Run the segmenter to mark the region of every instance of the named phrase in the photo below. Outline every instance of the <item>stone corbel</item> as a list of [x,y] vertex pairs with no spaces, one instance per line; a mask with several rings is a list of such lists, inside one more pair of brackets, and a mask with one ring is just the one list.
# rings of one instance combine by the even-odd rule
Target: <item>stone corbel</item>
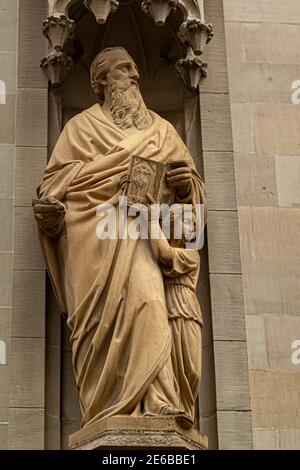
[[74,38],[75,22],[68,17],[68,9],[75,0],[49,0],[49,17],[43,22],[42,29],[43,34],[49,41],[52,50],[51,51],[48,56],[44,57],[41,62],[41,66],[45,71],[52,86],[57,87],[61,86],[65,78],[72,68],[73,64],[72,58],[67,55],[63,50],[68,40]]
[[195,54],[200,55],[203,53],[205,46],[213,37],[212,26],[211,24],[206,24],[203,20],[195,18],[189,18],[181,24],[179,31],[178,36],[181,42],[186,44],[192,47]]
[[100,24],[104,24],[110,14],[116,11],[120,3],[116,0],[84,0],[84,4],[88,10],[89,10],[93,13],[95,17],[97,22]]
[[207,64],[202,61],[199,56],[195,55],[193,51],[192,47],[189,47],[186,57],[178,60],[175,66],[176,70],[186,86],[190,90],[194,92],[198,90],[200,82],[202,78],[207,76]]
[[213,37],[212,25],[205,22],[204,11],[204,4],[203,0],[179,0],[179,7],[183,13],[184,20],[179,29],[178,36],[181,42],[187,46],[187,53],[185,57],[177,61],[176,65],[176,69],[187,87],[191,90],[196,91],[199,87],[201,79],[207,76],[207,64],[202,61],[199,56],[203,54],[206,45]]
[[61,51],[68,40],[72,38],[74,34],[75,22],[62,13],[52,13],[43,23],[42,27],[42,31],[45,36],[50,42],[54,50]]
[[178,4],[178,0],[143,0],[142,5],[141,4],[142,9],[145,13],[153,18],[157,26],[163,26],[167,18],[171,12],[176,10]]
[[55,50],[49,54],[49,55],[42,59],[41,63],[41,67],[44,68],[51,83],[54,88],[61,86],[69,72],[73,69],[73,62],[72,58],[65,53],[64,52]]

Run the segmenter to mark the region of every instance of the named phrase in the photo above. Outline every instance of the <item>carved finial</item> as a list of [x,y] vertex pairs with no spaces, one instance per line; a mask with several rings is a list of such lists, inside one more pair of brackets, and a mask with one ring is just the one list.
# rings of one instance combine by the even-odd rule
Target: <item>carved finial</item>
[[42,59],[41,63],[41,67],[44,68],[51,83],[53,87],[57,87],[61,86],[64,80],[68,74],[72,69],[73,65],[73,60],[68,55],[63,52],[59,51],[54,51],[46,57]]
[[75,22],[67,17],[61,13],[54,13],[46,19],[43,23],[42,30],[43,34],[48,38],[52,45],[54,49],[58,51],[63,49],[64,46],[68,39],[72,39],[74,32],[75,26]]
[[193,48],[194,53],[198,55],[202,54],[204,50],[206,44],[213,38],[212,24],[207,24],[199,19],[194,18],[192,19],[188,19],[181,24],[179,31],[178,36],[182,43],[186,43]]
[[84,0],[84,4],[86,7],[88,9],[93,13],[95,17],[97,22],[100,24],[104,24],[106,21],[110,13],[112,13],[116,11],[120,3],[116,0]]
[[143,0],[142,5],[142,9],[145,13],[153,18],[157,26],[163,26],[168,16],[173,9],[175,11],[178,4],[178,0]]
[[207,64],[202,62],[200,58],[194,54],[191,47],[189,47],[186,57],[178,60],[175,66],[176,69],[185,84],[190,90],[195,91],[199,88],[199,85],[202,78],[207,76]]

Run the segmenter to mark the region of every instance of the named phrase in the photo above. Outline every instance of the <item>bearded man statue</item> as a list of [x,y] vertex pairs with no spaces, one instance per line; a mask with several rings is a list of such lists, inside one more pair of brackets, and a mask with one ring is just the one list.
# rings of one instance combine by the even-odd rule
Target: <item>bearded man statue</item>
[[[96,210],[102,204],[109,204],[117,208],[122,191],[122,178],[127,174],[132,155],[166,164],[175,161],[175,167],[167,172],[166,182],[178,204],[205,204],[204,184],[194,165],[192,157],[173,126],[146,107],[138,85],[139,75],[136,64],[124,48],[106,48],[98,54],[91,66],[91,84],[99,99],[98,103],[74,117],[66,125],[58,141],[37,191],[38,197],[33,203],[43,253],[55,294],[70,331],[74,372],[82,414],[82,428],[111,416],[155,417],[174,416],[191,427],[195,418],[195,402],[199,387],[201,367],[201,334],[202,322],[200,308],[198,317],[189,317],[189,304],[184,306],[185,315],[176,334],[176,350],[170,322],[176,317],[176,305],[170,320],[166,300],[166,288],[162,266],[158,256],[154,256],[149,240],[118,237],[111,239],[99,239],[96,234],[97,222]],[[175,265],[167,271],[180,273],[186,264],[177,252]],[[191,269],[198,277],[197,264],[192,263]],[[194,322],[192,327],[185,328],[186,322]]]

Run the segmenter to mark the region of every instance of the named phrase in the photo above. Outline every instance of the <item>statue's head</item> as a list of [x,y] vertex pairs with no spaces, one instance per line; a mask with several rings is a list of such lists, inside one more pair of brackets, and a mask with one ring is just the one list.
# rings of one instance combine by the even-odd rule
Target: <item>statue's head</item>
[[139,129],[143,129],[148,128],[151,124],[152,120],[140,92],[138,84],[139,76],[137,66],[127,51],[121,47],[111,47],[103,50],[96,56],[91,66],[91,84],[94,91],[99,99],[100,103],[105,102],[106,108],[110,108],[111,115],[116,125],[121,128],[124,129],[134,126]]
[[176,204],[177,208],[174,214],[173,210],[168,216],[168,220],[163,222],[166,226],[171,225],[169,227],[170,233],[169,244],[173,247],[178,248],[182,248],[186,247],[186,244],[189,243],[194,242],[196,238],[197,224],[197,219],[196,214],[194,208],[191,213],[185,213],[185,206],[183,203],[182,205]]
[[110,86],[114,82],[124,83],[129,80],[136,82],[139,80],[139,75],[137,67],[134,61],[125,48],[121,47],[110,47],[103,50],[96,56],[91,65],[91,84],[95,93],[99,98],[100,102],[104,102],[104,92],[105,88]]

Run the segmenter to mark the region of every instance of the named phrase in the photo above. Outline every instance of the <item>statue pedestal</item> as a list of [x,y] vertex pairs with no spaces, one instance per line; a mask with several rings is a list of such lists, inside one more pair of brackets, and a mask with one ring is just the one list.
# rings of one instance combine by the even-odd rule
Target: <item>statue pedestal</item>
[[103,419],[70,436],[69,441],[69,447],[73,450],[207,450],[208,446],[208,441],[207,436],[194,429],[186,430],[180,427],[176,422],[174,418],[143,418],[123,417],[122,416]]

